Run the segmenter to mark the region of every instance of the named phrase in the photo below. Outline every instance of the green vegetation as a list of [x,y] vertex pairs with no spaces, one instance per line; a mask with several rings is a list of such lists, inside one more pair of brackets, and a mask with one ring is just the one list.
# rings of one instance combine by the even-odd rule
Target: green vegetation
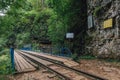
[[[86,32],[87,30],[87,0],[10,0],[1,0],[0,3],[0,12],[2,12],[6,14],[4,16],[0,16],[0,74],[6,74],[11,73],[10,64],[9,50],[6,49],[10,49],[8,48],[13,47],[19,49],[28,44],[31,44],[34,51],[35,50],[40,48],[40,44],[45,42],[48,43],[49,43],[54,47],[59,49],[54,50],[53,52],[58,53],[60,48],[62,47],[64,46],[70,48],[73,54],[72,58],[77,61],[79,59],[93,59],[96,57],[89,55],[82,55],[88,53],[85,46],[89,44],[92,39],[92,36],[88,37]],[[68,40],[70,39],[66,39],[66,33],[69,32],[74,33],[74,39]],[[94,11],[94,16],[98,16],[98,14],[100,10],[102,7],[96,7]],[[94,33],[93,36],[95,35]]]
[[93,14],[95,17],[99,16],[97,15],[101,13],[99,13],[102,8],[101,6],[97,7],[96,7]]
[[92,55],[82,55],[81,57],[80,55],[80,59],[86,59],[91,60],[92,59],[96,59],[96,57]]
[[[64,47],[62,46],[68,47],[71,49],[72,53],[77,53],[77,56],[75,57],[78,57],[85,52],[85,38],[87,26],[86,21],[87,23],[87,7],[86,0],[12,0],[9,2],[10,0],[5,0],[4,2],[0,1],[0,11],[5,11],[5,15],[4,16],[0,16],[0,54],[2,54],[2,59],[4,56],[5,60],[0,60],[5,62],[4,65],[1,62],[1,70],[3,67],[3,71],[7,74],[5,65],[8,66],[9,62],[6,61],[10,58],[7,56],[9,55],[4,55],[4,49],[6,49],[12,47],[20,49],[21,48],[25,45],[30,44],[32,44],[33,49],[38,48],[39,50],[39,44],[41,44],[43,42],[47,42],[52,43],[52,46],[57,47]],[[75,37],[70,42],[69,40],[65,38],[67,32],[71,32],[74,33]],[[8,52],[6,52],[6,54],[10,53]]]
[[[11,64],[10,63],[12,63],[10,62],[10,56],[8,54],[5,54],[5,53],[8,53],[8,50],[4,51],[2,53],[4,53],[4,54],[0,54],[0,74],[8,74],[11,73],[12,70],[11,70]],[[4,53],[4,52],[6,52]]]
[[80,56],[77,58],[76,59],[77,54],[73,54],[72,57],[73,60],[79,63],[80,60],[83,59],[87,60],[91,60],[98,59],[94,56],[89,54],[85,54]]
[[[20,48],[27,44],[39,44],[42,42],[52,42],[52,45],[55,46],[60,47],[64,46],[69,47],[72,51],[74,53],[78,53],[78,55],[84,53],[85,43],[85,38],[87,26],[86,21],[87,23],[87,5],[85,0],[77,0],[79,1],[71,0],[28,0],[14,0],[16,1],[12,1],[11,4],[5,4],[10,7],[8,8],[6,9],[6,5],[1,7],[7,11],[5,16],[0,16],[0,37],[2,37],[5,41],[5,47],[9,48],[9,47],[13,46],[17,48]],[[71,32],[74,33],[75,36],[71,43],[65,38],[67,32]],[[73,48],[74,46],[74,50]]]
[[111,59],[107,58],[109,59],[104,59],[104,61],[109,62],[115,63],[114,62],[120,63],[120,60],[118,59]]

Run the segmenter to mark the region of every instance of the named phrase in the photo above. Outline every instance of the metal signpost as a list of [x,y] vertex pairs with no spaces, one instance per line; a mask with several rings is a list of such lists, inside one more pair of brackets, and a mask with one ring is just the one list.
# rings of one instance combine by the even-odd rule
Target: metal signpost
[[[70,41],[70,40],[74,38],[74,33],[66,33],[66,38],[69,39],[69,43]],[[70,56],[72,54],[70,50],[71,49],[65,48],[62,50],[67,50],[67,51],[69,54]],[[70,44],[69,47],[71,47]]]

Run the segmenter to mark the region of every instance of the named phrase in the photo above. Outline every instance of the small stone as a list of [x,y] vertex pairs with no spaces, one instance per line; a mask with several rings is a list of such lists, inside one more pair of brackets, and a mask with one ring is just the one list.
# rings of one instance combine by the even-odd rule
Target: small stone
[[111,66],[111,64],[107,63],[104,64],[107,66]]
[[50,71],[46,70],[43,70],[42,73],[48,73]]
[[103,67],[103,70],[106,72],[112,72],[113,70],[109,68],[105,67]]
[[48,75],[49,78],[53,78],[57,76],[55,75]]
[[86,67],[89,67],[91,65],[89,64],[85,64]]

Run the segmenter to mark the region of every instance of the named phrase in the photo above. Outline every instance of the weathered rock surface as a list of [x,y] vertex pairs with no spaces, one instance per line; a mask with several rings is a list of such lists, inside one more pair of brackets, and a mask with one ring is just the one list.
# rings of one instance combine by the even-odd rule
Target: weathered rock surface
[[[92,18],[93,22],[92,20],[93,24],[93,27],[88,28],[88,33],[89,37],[92,37],[92,40],[87,44],[89,49],[88,49],[89,51],[87,52],[90,52],[99,57],[106,58],[119,58],[120,60],[120,0],[88,0],[88,16],[91,15],[92,15],[93,19]],[[113,24],[112,28],[104,28],[103,25],[104,21],[112,18],[113,20]],[[89,24],[88,25],[89,27]]]

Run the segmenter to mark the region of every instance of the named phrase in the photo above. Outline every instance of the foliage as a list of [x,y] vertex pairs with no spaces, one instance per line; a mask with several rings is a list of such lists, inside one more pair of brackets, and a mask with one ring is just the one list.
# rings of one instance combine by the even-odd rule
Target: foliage
[[79,59],[88,59],[88,60],[92,59],[96,59],[96,57],[92,55],[83,55],[79,57],[81,58]]
[[0,74],[6,74],[11,73],[12,69],[11,71],[11,67],[10,63],[11,65],[10,60],[10,56],[6,53],[9,53],[9,51],[10,50],[6,49],[1,52],[3,54],[0,54]]
[[77,57],[77,54],[76,53],[72,55],[71,58],[75,61],[79,60],[75,57]]
[[[84,0],[80,0],[76,1],[72,0],[69,0],[68,4],[67,5],[63,3],[61,5],[64,5],[65,6],[63,12],[61,9],[60,12],[58,7],[57,9],[59,10],[57,11],[56,11],[58,15],[58,16],[64,18],[62,19],[63,21],[63,25],[64,23],[67,27],[67,32],[73,32],[75,36],[73,40],[72,39],[71,43],[68,43],[67,45],[72,51],[73,53],[77,53],[78,55],[79,57],[79,55],[84,53],[85,51],[84,52],[85,42],[85,38],[84,36],[86,35],[87,23],[86,25],[87,19],[86,20],[87,16],[87,11],[86,7],[87,7],[85,3],[87,2]],[[65,40],[64,39],[65,43],[69,42],[66,40]],[[68,45],[71,45],[70,48]],[[60,9],[64,8],[62,7],[60,8]],[[59,4],[58,6],[60,7],[60,6]],[[56,4],[57,6],[57,3]]]
[[[1,35],[4,41],[5,39],[4,43],[5,47],[13,47],[20,48],[26,44],[39,44],[46,41],[51,42],[52,42],[52,45],[55,46],[60,47],[65,46],[69,47],[72,51],[74,53],[78,53],[78,56],[84,53],[85,49],[84,50],[85,44],[85,38],[87,26],[86,21],[87,23],[87,17],[86,0],[44,0],[16,0],[11,3],[13,4],[7,4],[8,8],[5,16],[0,16],[0,37]],[[73,39],[70,43],[65,37],[67,32],[72,32],[75,34],[74,41]],[[4,7],[3,7],[4,9],[6,8]]]
[[98,7],[96,7],[93,14],[96,18],[99,13],[102,7],[100,6]]
[[103,59],[107,62],[118,63],[120,63],[120,59]]
[[[66,27],[61,21],[57,20],[57,16],[53,15],[48,21],[49,24],[48,33],[50,39],[53,43],[54,44],[58,43],[56,44],[62,44],[64,40],[65,36],[65,35],[67,31]],[[54,19],[53,20],[53,18],[54,18]]]
[[0,9],[4,9],[5,8],[14,2],[12,1],[14,0],[0,0],[0,5],[1,3],[0,8]]
[[28,33],[23,33],[19,34],[15,37],[17,37],[16,43],[14,43],[18,45],[17,48],[19,48],[23,47],[24,44],[29,44],[30,42],[29,37],[30,39],[30,34]]
[[0,40],[0,52],[3,48],[4,45],[5,47],[6,40],[5,39],[1,37]]

